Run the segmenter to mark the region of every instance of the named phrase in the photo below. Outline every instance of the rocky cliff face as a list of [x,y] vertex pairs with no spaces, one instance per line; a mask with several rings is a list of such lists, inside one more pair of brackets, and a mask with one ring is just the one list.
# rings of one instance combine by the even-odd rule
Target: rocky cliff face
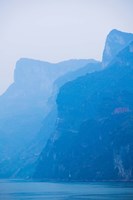
[[90,62],[92,61],[90,60],[71,60],[62,62],[55,64],[34,60],[24,58],[19,60],[16,64],[14,75],[14,82],[2,96],[0,96],[0,111],[2,118],[7,115],[14,114],[18,114],[18,112],[25,112],[27,109],[35,107],[35,103],[37,108],[37,109],[41,110],[45,105],[45,112],[43,109],[43,116],[45,115],[46,107],[46,103],[52,92],[53,86],[54,81],[61,76],[67,73],[67,72],[74,71],[84,66]]
[[[92,61],[92,62],[77,70],[72,72],[70,72],[59,78],[54,82],[53,92],[48,101],[47,105],[52,105],[52,108],[50,112],[44,119],[42,122],[42,126],[40,130],[34,140],[32,144],[24,151],[22,155],[25,159],[24,159],[26,162],[21,163],[21,167],[15,176],[20,177],[24,177],[27,175],[25,174],[32,175],[35,169],[36,163],[35,161],[39,156],[40,153],[47,143],[48,140],[51,135],[56,128],[58,122],[57,109],[56,100],[59,90],[60,87],[64,84],[69,81],[71,81],[83,75],[91,73],[95,71],[100,71],[101,69],[101,64],[100,62]],[[29,163],[27,164],[27,160],[29,160]],[[36,152],[35,155],[34,157],[34,152]],[[34,158],[35,156],[35,159],[30,159],[33,158]]]
[[40,156],[34,177],[39,179],[88,181],[97,180],[133,180],[133,87],[132,89],[133,81],[133,43],[130,43],[127,47],[118,54],[107,68],[102,71],[89,74],[66,84],[62,87],[57,98],[58,114],[57,123],[57,127],[49,141]]
[[[0,177],[4,177],[17,176],[17,174],[21,174],[23,176],[28,176],[28,171],[33,170],[33,164],[37,158],[42,149],[48,134],[42,138],[41,143],[38,134],[42,126],[42,123],[44,119],[53,107],[53,102],[49,102],[49,99],[52,94],[53,90],[53,85],[56,79],[65,74],[71,71],[77,70],[90,62],[96,62],[93,60],[70,60],[55,64],[23,58],[17,62],[14,74],[14,82],[2,96],[0,96],[0,130],[1,128],[0,138],[3,137],[3,131],[4,133],[4,138],[1,142],[0,149],[1,154],[0,159]],[[26,167],[26,170],[22,169]]]
[[107,66],[113,59],[118,53],[120,51],[126,47],[132,40],[133,42],[133,34],[129,33],[122,32],[115,29],[111,31],[108,35],[106,40],[104,49],[103,54],[102,62],[103,68]]

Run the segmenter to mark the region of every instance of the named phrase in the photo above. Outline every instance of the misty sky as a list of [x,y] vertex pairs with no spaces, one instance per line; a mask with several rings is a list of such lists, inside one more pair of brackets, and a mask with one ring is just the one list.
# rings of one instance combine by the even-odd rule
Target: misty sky
[[20,57],[25,57],[55,62],[72,58],[90,58],[101,59],[103,49],[106,36],[111,29],[119,29],[128,32],[133,32],[133,0],[0,0],[0,93],[2,93],[13,80],[13,70],[16,62]]

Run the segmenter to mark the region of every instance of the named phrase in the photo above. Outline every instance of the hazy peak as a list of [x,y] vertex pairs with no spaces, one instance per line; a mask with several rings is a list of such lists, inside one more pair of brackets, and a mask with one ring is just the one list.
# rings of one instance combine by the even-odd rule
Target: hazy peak
[[120,31],[116,29],[113,29],[107,36],[104,49],[103,54],[102,63],[103,67],[106,67],[120,51],[126,47],[133,39],[133,35],[132,33],[128,33]]

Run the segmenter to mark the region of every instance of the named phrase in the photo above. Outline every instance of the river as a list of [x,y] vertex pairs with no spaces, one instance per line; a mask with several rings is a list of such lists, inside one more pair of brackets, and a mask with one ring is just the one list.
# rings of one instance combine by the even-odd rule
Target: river
[[106,182],[98,183],[100,182],[84,183],[61,183],[41,182],[37,182],[18,180],[0,180],[0,200],[44,200],[42,199],[51,200],[133,200],[133,183],[127,182]]

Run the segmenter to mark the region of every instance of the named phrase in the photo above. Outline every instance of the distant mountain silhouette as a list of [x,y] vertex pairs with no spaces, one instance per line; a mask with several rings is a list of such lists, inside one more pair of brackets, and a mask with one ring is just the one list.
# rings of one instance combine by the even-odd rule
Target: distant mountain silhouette
[[51,95],[49,99],[48,98],[47,106],[51,108],[51,110],[47,115],[42,122],[42,126],[40,129],[40,130],[34,139],[31,143],[27,148],[27,149],[22,152],[21,157],[25,158],[23,159],[24,160],[17,158],[17,163],[19,159],[20,161],[19,167],[20,165],[19,172],[18,169],[14,175],[14,177],[25,177],[30,176],[32,175],[36,165],[36,161],[45,145],[46,145],[47,141],[55,129],[56,128],[57,120],[57,111],[56,98],[58,94],[59,88],[64,84],[69,81],[71,81],[79,77],[88,73],[92,73],[92,72],[101,70],[101,63],[96,61],[92,61],[91,59],[90,63],[79,69],[75,71],[69,72],[64,75],[60,77],[54,82],[52,95]]
[[[77,70],[83,67],[90,62],[95,63],[95,61],[90,59],[90,60],[85,59],[77,60],[69,60],[54,64],[30,59],[23,58],[16,63],[16,67],[14,73],[14,82],[0,98],[0,128],[2,132],[0,135],[0,139],[4,133],[4,140],[6,145],[1,144],[0,149],[1,154],[0,161],[0,177],[18,176],[20,169],[24,165],[29,162],[31,166],[41,151],[44,144],[35,147],[35,140],[42,126],[42,122],[51,110],[53,107],[53,102],[49,102],[49,99],[53,93],[53,87],[55,80],[69,72]],[[37,145],[40,139],[40,138],[36,141]],[[25,176],[29,176],[26,174],[29,172],[25,172]]]

